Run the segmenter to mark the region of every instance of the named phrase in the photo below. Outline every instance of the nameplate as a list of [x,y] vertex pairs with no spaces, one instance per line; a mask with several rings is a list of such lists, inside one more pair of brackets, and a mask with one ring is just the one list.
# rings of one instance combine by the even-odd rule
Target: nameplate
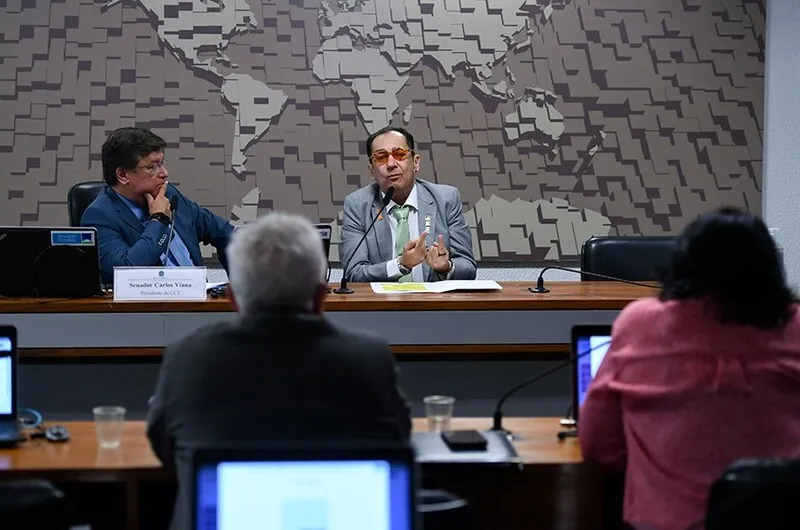
[[206,267],[115,267],[114,272],[114,301],[203,301],[207,299],[206,288]]

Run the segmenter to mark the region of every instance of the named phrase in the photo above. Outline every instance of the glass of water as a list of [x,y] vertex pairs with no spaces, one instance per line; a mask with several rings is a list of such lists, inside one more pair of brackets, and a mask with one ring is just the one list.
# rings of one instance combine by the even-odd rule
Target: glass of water
[[124,421],[126,409],[120,406],[98,406],[93,409],[97,439],[100,448],[107,449],[117,448],[121,445],[122,439]]
[[423,399],[425,406],[425,411],[428,422],[428,427],[430,431],[439,432],[450,430],[450,423],[453,413],[455,398],[449,396],[433,395],[428,396]]

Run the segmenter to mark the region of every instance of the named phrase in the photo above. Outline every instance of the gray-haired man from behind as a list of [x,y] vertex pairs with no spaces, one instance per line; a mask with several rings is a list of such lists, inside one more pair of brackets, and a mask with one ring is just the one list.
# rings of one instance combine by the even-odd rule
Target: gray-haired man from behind
[[339,328],[326,319],[322,310],[327,288],[324,282],[327,266],[318,233],[308,221],[296,215],[273,213],[236,231],[227,250],[229,264],[231,297],[239,315],[233,320],[204,327],[165,349],[162,366],[148,417],[148,436],[155,453],[165,465],[178,467],[179,493],[173,519],[172,529],[189,528],[190,492],[187,488],[191,474],[188,447],[196,443],[209,444],[253,440],[353,439],[408,440],[411,431],[410,410],[398,385],[393,355],[385,339]]

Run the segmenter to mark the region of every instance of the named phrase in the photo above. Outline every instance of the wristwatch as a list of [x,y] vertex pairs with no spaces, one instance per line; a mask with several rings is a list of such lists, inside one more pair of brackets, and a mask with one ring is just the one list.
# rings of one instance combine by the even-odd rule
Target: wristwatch
[[157,212],[150,215],[150,220],[156,220],[160,222],[165,226],[169,226],[171,219],[166,213],[162,212]]
[[446,278],[446,277],[453,269],[454,265],[452,260],[449,260],[449,266],[448,270],[436,273],[438,274],[440,278]]
[[407,275],[411,273],[411,269],[403,265],[401,261],[401,257],[399,255],[396,260],[397,265],[401,275]]

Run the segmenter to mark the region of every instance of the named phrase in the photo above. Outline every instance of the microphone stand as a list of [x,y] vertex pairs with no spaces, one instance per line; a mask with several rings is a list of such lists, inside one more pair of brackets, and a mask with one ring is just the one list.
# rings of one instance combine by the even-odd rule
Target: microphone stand
[[174,236],[174,232],[176,220],[176,214],[178,202],[178,197],[174,195],[170,201],[171,218],[170,229],[167,241],[166,249],[162,266],[166,267],[169,259],[169,255],[170,247],[172,240]]
[[[352,260],[358,250],[365,240],[366,238],[386,207],[392,200],[395,190],[395,186],[390,186],[386,191],[377,214],[374,217],[371,223],[358,243],[349,259],[347,261],[347,265],[349,265],[349,261]],[[339,288],[333,290],[334,293],[339,294],[352,294],[355,292],[347,286],[346,265],[343,259],[342,277]]]
[[[503,413],[502,408],[507,399],[520,390],[568,366],[597,349],[609,345],[612,340],[608,340],[589,349],[561,363],[542,373],[525,380],[510,389],[502,396],[497,405],[493,417],[493,425],[491,430],[503,433],[507,437],[513,436],[511,432],[502,427]],[[561,434],[559,434],[559,439],[563,439]]]
[[583,274],[591,276],[633,285],[650,288],[659,289],[660,287],[649,284],[627,280],[588,271],[576,270],[559,266],[547,266],[542,269],[537,279],[537,286],[533,288],[528,288],[528,291],[536,293],[546,293],[551,291],[544,287],[543,275],[547,270],[554,269],[579,274]]

